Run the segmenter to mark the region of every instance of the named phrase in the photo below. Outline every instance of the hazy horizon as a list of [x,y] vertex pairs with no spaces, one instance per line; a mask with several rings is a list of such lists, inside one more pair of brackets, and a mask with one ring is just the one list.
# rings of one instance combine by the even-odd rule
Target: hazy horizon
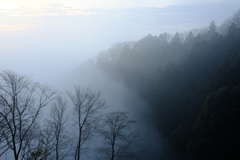
[[74,69],[82,63],[94,57],[101,51],[107,49],[117,42],[136,41],[149,34],[156,35],[165,32],[175,33],[176,32],[185,32],[195,28],[206,28],[213,19],[218,26],[223,23],[226,18],[230,17],[238,10],[239,2],[233,0],[229,1],[224,0],[218,1],[214,0],[210,1],[196,1],[192,0],[186,1],[178,0],[157,2],[153,0],[146,1],[115,1],[109,2],[103,1],[76,1],[72,0],[67,2],[51,0],[49,1],[31,1],[27,0],[15,1],[4,1],[0,0],[0,34],[1,54],[0,69],[9,69],[21,74],[26,74],[32,77],[38,81],[52,83],[61,75],[66,73],[70,70]]

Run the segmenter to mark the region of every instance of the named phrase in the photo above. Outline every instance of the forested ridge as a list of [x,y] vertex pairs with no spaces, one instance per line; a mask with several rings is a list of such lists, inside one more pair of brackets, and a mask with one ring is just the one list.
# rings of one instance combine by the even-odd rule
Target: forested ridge
[[[21,75],[9,70],[0,71],[0,159],[31,160],[89,159],[124,160],[215,160],[223,159],[234,160],[240,159],[240,33],[240,10],[230,18],[225,21],[222,25],[218,27],[213,20],[207,28],[189,31],[184,33],[178,32],[173,35],[166,32],[156,36],[150,34],[136,42],[128,42],[118,43],[106,50],[101,52],[93,59],[82,65],[73,72],[65,76],[68,82],[62,84],[64,91],[59,91],[46,85],[34,82],[31,77]],[[94,91],[99,88],[103,90]],[[84,81],[89,86],[85,86]]]
[[233,17],[225,21],[225,23],[219,27],[215,25],[214,21],[210,23],[209,28],[204,32],[194,35],[193,32],[188,32],[184,38],[181,33],[177,33],[172,37],[167,33],[163,33],[158,36],[149,35],[138,41],[133,44],[120,43],[113,46],[108,50],[100,53],[97,58],[96,65],[119,80],[123,80],[128,87],[137,90],[141,98],[147,102],[151,115],[151,121],[157,129],[159,133],[166,141],[162,148],[165,153],[161,158],[166,159],[240,159],[240,137],[240,68],[240,12],[238,11]]

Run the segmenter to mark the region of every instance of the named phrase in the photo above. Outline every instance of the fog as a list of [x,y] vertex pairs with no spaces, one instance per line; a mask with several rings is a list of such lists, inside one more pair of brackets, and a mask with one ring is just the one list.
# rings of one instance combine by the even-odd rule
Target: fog
[[[0,19],[1,23],[0,31],[1,59],[0,68],[13,70],[19,73],[31,75],[38,81],[55,84],[56,80],[53,78],[59,76],[75,68],[83,62],[96,56],[100,51],[105,50],[115,43],[129,41],[137,41],[148,34],[157,35],[164,32],[174,33],[178,31],[183,32],[195,28],[199,28],[206,27],[213,19],[218,26],[237,9],[237,2],[223,2],[221,3],[214,3],[182,5],[169,6],[164,8],[141,8],[117,9],[91,9],[85,10],[86,14],[80,15],[61,15],[53,16],[45,14],[37,16],[21,14],[14,16],[2,9],[0,11]],[[58,13],[59,11],[53,8],[45,8],[50,13]],[[17,9],[12,11],[17,14]]]
[[[28,7],[25,11],[23,6],[17,8],[7,9],[0,6],[0,70],[12,70],[18,74],[30,76],[35,81],[48,85],[65,94],[65,90],[71,91],[74,85],[91,88],[95,91],[100,91],[102,96],[106,101],[107,108],[103,110],[103,114],[116,111],[126,111],[130,114],[129,118],[137,120],[136,131],[141,134],[141,143],[142,159],[157,159],[162,158],[169,159],[176,158],[173,149],[167,145],[169,138],[157,128],[159,124],[152,123],[154,108],[151,108],[150,100],[146,100],[150,94],[148,92],[144,93],[145,89],[157,87],[157,76],[150,77],[149,75],[155,72],[159,66],[158,59],[151,58],[151,52],[156,52],[149,49],[149,62],[145,59],[145,63],[135,65],[131,58],[126,60],[123,56],[113,69],[117,73],[102,68],[98,66],[98,56],[101,52],[105,53],[115,44],[120,44],[126,42],[132,50],[135,43],[139,43],[137,49],[142,48],[141,43],[146,44],[140,40],[148,35],[150,39],[163,33],[168,32],[172,39],[177,31],[183,35],[191,31],[196,32],[194,36],[207,30],[210,22],[214,21],[217,26],[220,26],[239,9],[240,2],[223,0],[221,1],[201,2],[194,1],[174,3],[162,6],[111,7],[85,8],[81,10],[81,13],[75,13],[74,6],[71,6],[74,14],[70,14],[69,10],[62,10],[63,4],[50,3],[35,12]],[[160,59],[163,68],[170,62],[180,61],[179,56],[170,55],[169,59]],[[95,138],[95,144],[90,143],[90,148],[92,149],[101,143],[100,138]],[[142,85],[141,81],[151,81],[153,78],[153,84],[151,87]],[[120,69],[125,65],[132,66],[129,72]],[[84,155],[83,159],[94,159],[93,153],[91,149],[89,157]],[[143,73],[132,75],[131,70]],[[141,79],[144,74],[146,79]],[[142,98],[145,94],[146,99]],[[163,153],[167,150],[168,153]]]

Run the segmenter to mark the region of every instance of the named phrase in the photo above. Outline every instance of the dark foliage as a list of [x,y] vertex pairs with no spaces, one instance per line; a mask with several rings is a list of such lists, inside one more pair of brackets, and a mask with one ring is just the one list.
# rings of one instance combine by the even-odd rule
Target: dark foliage
[[211,21],[208,32],[194,36],[190,31],[184,40],[178,32],[171,40],[166,32],[158,37],[149,35],[137,42],[132,47],[124,46],[119,55],[112,68],[111,73],[124,81],[126,85],[138,91],[141,96],[149,105],[149,109],[151,112],[152,122],[158,130],[161,135],[166,139],[168,143],[174,150],[174,154],[180,159],[239,159],[240,156],[237,150],[240,148],[239,144],[240,104],[240,66],[240,29],[233,22],[230,26],[226,35],[219,34],[215,24]]

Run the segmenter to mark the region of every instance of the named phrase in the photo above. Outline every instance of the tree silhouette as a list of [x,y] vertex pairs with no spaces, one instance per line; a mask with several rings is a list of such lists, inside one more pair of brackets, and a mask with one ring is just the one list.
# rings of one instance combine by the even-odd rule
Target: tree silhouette
[[86,142],[90,140],[94,134],[98,126],[99,118],[99,111],[105,107],[105,102],[101,97],[101,96],[100,92],[93,92],[92,89],[88,88],[82,88],[75,86],[73,94],[72,92],[67,92],[68,95],[70,99],[73,104],[73,118],[74,124],[76,127],[76,131],[75,138],[77,142],[75,149],[75,153],[74,156],[75,160],[80,160],[82,154],[86,153],[87,149],[86,145],[85,147]]
[[100,154],[98,158],[102,159],[111,160],[134,160],[139,159],[139,154],[136,150],[135,152],[136,143],[139,141],[138,136],[135,132],[130,131],[131,129],[132,124],[136,123],[136,121],[130,120],[129,120],[126,112],[113,112],[106,115],[106,116],[103,123],[104,123],[104,127],[103,128],[99,130],[99,134],[104,138],[104,142],[105,146],[98,148],[97,147],[97,152]]
[[55,97],[56,93],[51,89],[49,87],[43,86],[37,83],[33,83],[30,78],[25,76],[19,75],[11,71],[3,71],[0,75],[0,118],[1,126],[0,133],[1,137],[0,150],[1,148],[0,156],[2,156],[6,151],[11,150],[13,153],[15,160],[27,158],[28,154],[32,149],[33,143],[35,137],[38,124],[37,123],[39,119],[40,115],[42,109],[48,105]]

